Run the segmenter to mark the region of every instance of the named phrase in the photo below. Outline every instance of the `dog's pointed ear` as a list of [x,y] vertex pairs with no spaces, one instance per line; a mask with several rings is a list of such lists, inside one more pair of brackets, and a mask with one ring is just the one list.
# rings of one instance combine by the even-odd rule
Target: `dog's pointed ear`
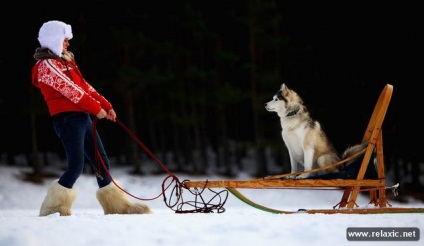
[[285,83],[284,82],[281,86],[280,90],[282,95],[284,96],[288,96],[286,95],[288,94],[290,90],[289,89]]

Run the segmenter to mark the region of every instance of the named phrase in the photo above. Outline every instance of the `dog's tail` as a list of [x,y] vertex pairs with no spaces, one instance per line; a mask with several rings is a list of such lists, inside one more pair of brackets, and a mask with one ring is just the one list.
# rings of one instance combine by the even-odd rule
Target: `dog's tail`
[[342,159],[344,159],[357,153],[361,151],[368,146],[368,141],[366,141],[366,142],[352,146],[348,147],[343,153],[342,155]]

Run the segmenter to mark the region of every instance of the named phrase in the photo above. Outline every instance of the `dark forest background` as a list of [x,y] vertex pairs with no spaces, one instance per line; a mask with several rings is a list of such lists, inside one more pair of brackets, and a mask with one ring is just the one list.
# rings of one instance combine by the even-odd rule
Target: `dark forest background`
[[[277,115],[264,110],[264,103],[270,100],[283,82],[296,91],[303,97],[313,117],[321,122],[330,138],[339,151],[360,142],[377,99],[385,84],[389,83],[394,86],[394,93],[383,126],[384,152],[388,171],[394,173],[396,179],[421,189],[422,167],[422,94],[419,88],[424,79],[423,64],[424,44],[422,23],[424,18],[418,6],[404,4],[345,2],[327,4],[316,2],[265,0],[201,1],[191,0],[169,1],[95,1],[47,1],[27,3],[12,2],[1,17],[1,35],[2,49],[0,63],[3,85],[0,91],[0,145],[1,163],[33,166],[35,172],[41,172],[54,163],[55,157],[64,160],[62,147],[53,130],[46,106],[39,92],[31,85],[30,72],[35,61],[32,56],[39,44],[37,40],[39,28],[48,20],[60,20],[72,25],[74,37],[70,47],[84,76],[96,89],[113,103],[119,118],[154,154],[174,171],[204,174],[214,166],[219,173],[231,176],[244,168],[243,159],[250,159],[254,177],[289,171],[288,157],[280,133],[281,129]],[[135,173],[144,174],[143,164],[151,160],[130,136],[116,123],[103,120],[98,122],[98,129],[114,165],[133,165]]]

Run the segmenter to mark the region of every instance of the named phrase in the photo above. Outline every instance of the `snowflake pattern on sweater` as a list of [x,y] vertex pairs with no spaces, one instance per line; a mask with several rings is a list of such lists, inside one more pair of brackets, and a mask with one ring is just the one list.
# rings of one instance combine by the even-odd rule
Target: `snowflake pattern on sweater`
[[112,109],[112,105],[91,86],[82,76],[75,62],[76,61],[68,62],[63,61],[60,59],[42,59],[37,62],[33,68],[32,73],[33,85],[40,89],[48,106],[50,114],[54,115],[58,113],[70,111],[77,111],[88,112],[94,115],[98,113],[103,107],[106,111]]
[[65,75],[63,69],[66,71],[66,68],[61,68],[57,66],[57,62],[53,62],[56,61],[51,59],[41,60],[38,67],[39,77],[39,81],[48,85],[54,88],[74,103],[78,103],[83,96],[85,92]]

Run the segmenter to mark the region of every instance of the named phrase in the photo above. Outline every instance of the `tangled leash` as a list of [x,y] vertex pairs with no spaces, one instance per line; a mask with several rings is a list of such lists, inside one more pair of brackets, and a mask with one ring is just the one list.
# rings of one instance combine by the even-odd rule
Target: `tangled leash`
[[[164,180],[161,187],[162,189],[161,193],[155,197],[150,199],[141,198],[132,194],[124,189],[118,184],[116,183],[105,164],[97,148],[97,126],[98,118],[94,117],[92,126],[92,130],[95,150],[96,150],[96,167],[95,165],[96,173],[102,167],[116,186],[130,196],[136,199],[145,201],[146,200],[153,200],[161,197],[162,195],[165,205],[176,213],[212,213],[216,210],[219,214],[225,212],[224,204],[225,204],[228,197],[228,190],[223,190],[217,193],[209,188],[208,189],[203,188],[201,189],[196,188],[192,190],[189,189],[167,168],[125,124],[118,119],[116,121],[137,144],[169,175]],[[195,198],[191,201],[184,201],[183,191],[186,190]],[[207,200],[204,196],[209,195],[203,193],[207,190],[212,194]]]

